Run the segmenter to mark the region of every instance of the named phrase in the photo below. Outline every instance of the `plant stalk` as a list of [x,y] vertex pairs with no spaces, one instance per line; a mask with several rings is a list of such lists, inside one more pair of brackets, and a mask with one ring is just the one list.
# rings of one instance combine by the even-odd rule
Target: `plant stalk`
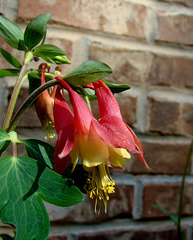
[[7,130],[8,132],[13,131],[17,124],[19,120],[25,111],[36,99],[39,95],[41,93],[48,88],[55,85],[61,85],[61,83],[56,80],[52,80],[42,85],[29,95],[28,97],[23,103],[17,111],[12,120]]
[[20,73],[17,80],[16,81],[12,95],[10,101],[6,115],[3,123],[2,128],[2,130],[3,128],[6,132],[9,127],[10,122],[12,117],[15,106],[20,90],[23,83],[23,77],[28,66],[33,56],[34,55],[30,52],[28,52],[25,59],[24,64],[21,69]]
[[190,163],[191,157],[191,155],[193,151],[193,140],[192,140],[189,150],[185,165],[184,170],[181,186],[180,192],[180,196],[178,212],[178,221],[177,226],[178,236],[177,240],[183,240],[183,234],[181,226],[181,214],[182,208],[183,196],[184,192],[185,180],[187,173],[188,167]]
[[82,95],[87,105],[91,112],[92,112],[91,106],[89,98],[84,89],[85,88],[80,87],[78,88]]

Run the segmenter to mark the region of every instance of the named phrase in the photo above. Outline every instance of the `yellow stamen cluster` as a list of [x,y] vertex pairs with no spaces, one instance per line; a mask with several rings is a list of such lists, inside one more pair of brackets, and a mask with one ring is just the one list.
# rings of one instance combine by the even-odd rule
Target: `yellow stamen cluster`
[[[105,214],[107,211],[107,202],[109,199],[109,194],[111,194],[115,192],[115,183],[111,177],[110,174],[109,169],[106,163],[103,163],[98,166],[94,167],[92,167],[89,173],[88,186],[89,184],[89,194],[91,199],[94,199],[95,197],[95,213],[100,213],[101,203],[102,200],[104,202],[105,210]],[[97,211],[98,199],[99,201],[99,206]]]
[[54,124],[49,120],[47,124],[47,130],[46,128],[47,136],[45,136],[45,139],[53,139],[55,137],[55,133],[53,133],[54,128]]

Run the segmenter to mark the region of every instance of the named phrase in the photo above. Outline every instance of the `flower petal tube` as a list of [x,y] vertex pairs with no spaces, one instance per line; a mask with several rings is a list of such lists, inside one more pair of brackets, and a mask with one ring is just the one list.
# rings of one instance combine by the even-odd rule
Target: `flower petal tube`
[[[96,93],[98,101],[99,108],[100,114],[100,124],[105,127],[109,132],[109,136],[113,135],[114,137],[115,138],[106,139],[106,142],[113,147],[122,148],[124,148],[134,153],[135,157],[144,165],[149,169],[144,157],[142,145],[135,134],[128,125],[126,125],[123,121],[119,106],[113,94],[110,89],[106,86],[107,85],[100,80],[94,83],[93,83]],[[98,133],[101,137],[103,140],[103,135],[98,132]]]
[[[35,103],[35,107],[38,117],[39,118],[41,123],[44,130],[46,130],[49,138],[53,138],[54,136],[51,131],[54,127],[54,117],[53,112],[54,104],[54,100],[56,88],[56,86],[52,89],[47,89],[42,92],[38,97],[37,101]],[[45,82],[46,84],[45,77],[45,72],[47,68],[49,71],[49,66],[46,64],[41,64],[38,69],[42,69],[41,80],[41,84],[42,86]],[[47,138],[47,137],[48,136],[44,137]],[[51,90],[51,94],[50,92]]]

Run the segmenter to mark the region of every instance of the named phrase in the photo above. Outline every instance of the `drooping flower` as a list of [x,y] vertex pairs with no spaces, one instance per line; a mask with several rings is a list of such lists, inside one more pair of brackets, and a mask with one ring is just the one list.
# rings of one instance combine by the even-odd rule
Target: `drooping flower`
[[[62,174],[72,160],[75,167],[79,157],[80,156],[83,166],[89,173],[88,187],[91,198],[96,198],[95,207],[97,207],[97,202],[103,200],[105,207],[105,212],[107,208],[107,202],[109,199],[109,194],[113,193],[115,184],[109,173],[109,166],[121,168],[125,165],[125,158],[130,158],[130,155],[127,150],[135,154],[139,154],[142,158],[137,158],[145,165],[147,164],[141,154],[138,150],[141,149],[133,136],[133,134],[127,127],[122,119],[118,105],[113,95],[112,95],[106,90],[101,83],[94,85],[97,94],[101,116],[100,123],[93,116],[86,103],[76,92],[72,90],[70,86],[59,77],[55,78],[62,83],[68,91],[74,112],[73,113],[61,94],[59,86],[56,93],[54,108],[54,117],[56,130],[58,135],[58,139],[55,147],[54,166],[55,170],[59,173]],[[105,93],[106,100],[110,106],[110,109],[115,108],[109,113],[105,105],[104,98],[99,95],[104,91],[107,91],[107,94]],[[102,87],[102,92],[99,86],[100,84]]]
[[[107,86],[107,85],[100,80],[94,83],[93,83],[95,90],[97,96],[100,114],[100,124],[106,128],[109,132],[109,136],[114,135],[114,137],[117,136],[116,141],[113,143],[111,138],[111,142],[108,142],[111,146],[119,148],[120,147],[125,148],[130,151],[133,152],[135,157],[144,165],[149,169],[144,157],[143,150],[142,146],[139,140],[135,134],[132,130],[128,125],[124,123],[120,110],[119,106],[116,99],[111,91]],[[127,143],[127,139],[131,137],[132,138],[133,138],[134,147],[137,152],[130,149],[125,145],[125,140]]]
[[[54,127],[54,117],[53,112],[54,104],[54,100],[56,88],[56,86],[52,88],[54,89],[47,89],[42,92],[38,97],[38,98],[35,103],[35,107],[38,117],[39,118],[42,125],[42,128],[46,131],[49,138],[53,138],[54,137],[54,133],[53,135],[52,131]],[[45,72],[47,68],[49,71],[49,66],[46,64],[41,64],[38,69],[42,69],[41,78],[41,84],[42,86],[45,82],[46,84],[45,76]],[[47,138],[47,137],[48,136],[44,137]]]

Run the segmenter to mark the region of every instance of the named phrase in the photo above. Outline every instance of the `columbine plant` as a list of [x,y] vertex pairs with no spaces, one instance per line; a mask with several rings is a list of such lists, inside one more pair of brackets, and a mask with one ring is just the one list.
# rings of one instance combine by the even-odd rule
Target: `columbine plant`
[[[51,14],[42,14],[28,24],[24,32],[17,25],[0,15],[0,33],[4,39],[11,47],[20,51],[25,56],[22,64],[13,56],[1,48],[0,51],[2,55],[14,68],[0,70],[0,77],[17,76],[16,82],[0,133],[0,153],[2,154],[11,143],[13,151],[13,155],[0,158],[0,206],[1,220],[5,223],[13,224],[17,228],[15,240],[46,239],[49,233],[49,218],[42,200],[63,207],[69,206],[79,203],[84,199],[83,192],[89,193],[91,199],[95,199],[95,211],[99,213],[102,201],[107,212],[107,203],[111,194],[115,192],[115,183],[110,174],[109,167],[116,168],[122,168],[125,163],[125,158],[130,158],[130,151],[143,164],[148,168],[147,164],[144,158],[142,146],[133,131],[123,121],[118,104],[113,94],[130,89],[124,85],[113,85],[101,79],[112,72],[109,66],[100,62],[88,61],[83,63],[66,76],[61,71],[58,65],[70,63],[64,52],[56,46],[45,43],[47,25],[51,18]],[[22,115],[33,103],[43,128],[46,132],[46,138],[54,138],[54,128],[57,134],[55,147],[43,141],[35,139],[20,140],[14,130]],[[29,96],[14,115],[13,114],[16,102],[23,83],[28,79],[29,83]],[[89,102],[94,99],[98,101],[100,116],[99,120],[94,119]],[[79,158],[82,163],[83,176],[79,175],[79,179],[73,177]],[[26,156],[18,157],[17,150],[17,144],[24,144],[26,151]],[[42,58],[46,63],[41,63],[37,69],[30,69],[29,66],[32,61],[38,62]],[[72,108],[68,104],[64,97],[64,91],[68,92]],[[50,63],[55,65],[55,72],[50,72]]]

